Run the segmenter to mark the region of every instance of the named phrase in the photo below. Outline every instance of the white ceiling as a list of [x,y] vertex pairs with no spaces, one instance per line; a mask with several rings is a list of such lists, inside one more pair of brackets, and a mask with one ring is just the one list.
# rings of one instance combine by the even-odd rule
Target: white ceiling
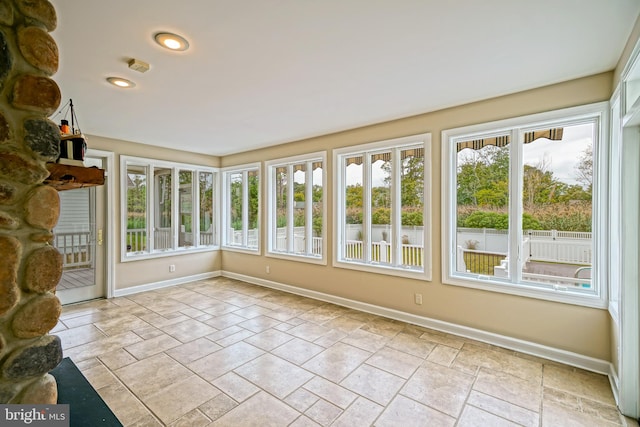
[[[614,69],[640,10],[640,2],[633,0],[293,0],[52,0],[58,14],[58,27],[52,34],[60,49],[60,70],[54,77],[63,92],[63,105],[71,97],[83,133],[214,155],[226,155],[404,117],[607,71]],[[185,36],[192,46],[187,52],[169,52],[154,44],[153,35],[164,30]],[[105,79],[117,75],[137,82],[136,88],[124,90],[109,85]],[[151,70],[143,74],[130,70],[126,62],[133,57],[151,64]]]

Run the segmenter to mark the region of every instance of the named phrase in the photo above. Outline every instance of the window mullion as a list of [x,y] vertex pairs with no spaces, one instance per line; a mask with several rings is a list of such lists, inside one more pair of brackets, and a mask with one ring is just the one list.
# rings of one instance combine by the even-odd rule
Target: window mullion
[[287,232],[286,236],[287,252],[292,254],[294,251],[294,234],[294,203],[295,205],[294,196],[294,166],[291,164],[287,166],[287,214],[286,212]]
[[392,178],[391,189],[391,219],[392,233],[391,240],[393,255],[391,260],[393,265],[398,266],[403,265],[403,250],[401,234],[402,234],[402,211],[401,188],[401,158],[400,154],[401,148],[395,148],[392,152],[391,163],[392,169],[391,174]]
[[313,161],[306,161],[305,180],[305,254],[309,255],[313,255],[313,181]]
[[146,229],[148,246],[148,253],[153,253],[155,246],[155,240],[153,230],[155,229],[156,217],[156,212],[154,200],[153,198],[158,198],[155,194],[155,187],[154,169],[153,165],[149,165],[146,169],[148,186],[146,197],[146,209],[147,213],[146,222]]
[[523,249],[523,241],[522,218],[523,212],[522,195],[524,183],[523,144],[523,132],[519,128],[511,131],[510,166],[509,209],[509,278],[512,283],[522,283],[523,260],[524,258]]
[[362,258],[365,263],[371,263],[372,258],[371,253],[371,195],[372,191],[371,162],[371,155],[368,153],[363,153],[363,198],[362,202],[363,206],[362,212],[363,220],[362,240],[363,244],[363,256]]

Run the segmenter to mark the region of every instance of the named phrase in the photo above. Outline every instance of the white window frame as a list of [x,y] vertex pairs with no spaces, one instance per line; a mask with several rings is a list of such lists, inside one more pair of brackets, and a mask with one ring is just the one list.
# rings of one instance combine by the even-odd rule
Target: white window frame
[[[336,267],[429,281],[432,280],[432,247],[431,214],[432,208],[431,191],[431,133],[425,133],[410,136],[375,142],[333,150],[333,163],[335,171],[335,176],[333,192],[334,216],[333,220],[334,228],[333,259],[331,264]],[[419,147],[424,150],[423,197],[423,270],[410,269],[400,265],[391,265],[372,263],[365,260],[355,260],[346,258],[343,253],[344,247],[343,243],[346,239],[346,204],[345,195],[346,181],[344,163],[345,158],[364,154],[366,158],[372,152],[386,151],[399,152],[403,149]],[[392,182],[393,189],[391,193],[393,218],[401,218],[401,201],[398,162],[392,160],[395,165],[394,170],[395,176]],[[401,237],[398,232],[393,232],[392,250],[396,251],[396,259],[403,259],[397,256],[403,250],[398,248],[401,243]],[[365,197],[363,204],[365,211],[369,209],[366,195],[371,193],[371,180],[365,178],[363,184],[363,193]],[[363,214],[363,227],[369,227],[371,214],[367,215]],[[392,226],[398,231],[401,227],[401,222],[392,219]],[[371,243],[364,232],[365,248]],[[368,162],[364,161],[365,169]],[[365,249],[365,254],[371,251]]]
[[[153,159],[121,155],[120,161],[121,241],[121,262],[126,262],[152,258],[171,256],[180,254],[220,250],[219,243],[217,237],[211,245],[204,245],[199,242],[192,246],[178,246],[179,239],[178,208],[179,186],[178,175],[179,171],[193,171],[195,183],[192,187],[193,212],[192,217],[193,224],[192,228],[194,236],[199,236],[199,173],[213,173],[213,197],[215,202],[219,194],[219,169],[214,167],[171,162]],[[146,199],[146,220],[147,250],[138,252],[127,252],[127,222],[128,208],[127,204],[128,166],[138,166],[144,168],[147,182]],[[157,250],[154,246],[153,230],[158,219],[154,201],[155,195],[155,180],[153,172],[156,168],[169,169],[172,177],[171,246],[166,249]],[[218,225],[219,211],[214,204],[214,225]],[[214,230],[215,237],[219,235],[219,229]]]
[[[221,241],[221,246],[226,250],[242,252],[251,254],[260,255],[261,251],[261,228],[262,184],[261,163],[251,163],[242,165],[223,168],[221,171],[222,181],[221,202],[222,200]],[[231,227],[231,216],[229,211],[231,204],[231,182],[228,176],[239,173],[243,175],[243,189],[242,193],[243,197],[243,241],[240,245],[229,242],[228,231]],[[258,178],[258,213],[257,224],[258,228],[256,237],[257,241],[256,247],[248,246],[248,173],[256,170]]]
[[[444,284],[454,285],[566,303],[599,308],[607,308],[607,296],[608,208],[608,101],[592,104],[447,130],[442,132],[442,278]],[[593,268],[592,283],[595,291],[591,294],[576,292],[566,287],[538,285],[534,283],[517,281],[518,273],[506,280],[475,274],[456,271],[456,154],[455,143],[465,138],[501,132],[511,132],[511,141],[520,141],[522,133],[527,129],[568,125],[594,120],[596,128],[593,150],[594,157],[593,214]],[[510,165],[510,226],[511,230],[509,259],[517,259],[519,246],[516,241],[522,233],[518,233],[522,226],[517,214],[522,212],[520,189],[522,160],[520,144],[511,144]],[[514,269],[519,272],[519,259]]]
[[[326,265],[326,209],[327,177],[326,170],[327,166],[326,157],[326,151],[272,160],[265,163],[267,179],[267,256],[311,263]],[[308,239],[305,240],[306,249],[304,253],[295,252],[293,248],[293,197],[293,185],[288,186],[287,238],[288,246],[287,251],[277,250],[277,214],[275,194],[276,183],[275,178],[276,168],[287,167],[287,183],[293,183],[294,165],[306,163],[305,182],[305,235],[311,237],[313,224],[312,219],[312,209],[313,201],[312,197],[313,187],[313,163],[322,162],[322,256],[317,256],[312,254],[312,240]]]

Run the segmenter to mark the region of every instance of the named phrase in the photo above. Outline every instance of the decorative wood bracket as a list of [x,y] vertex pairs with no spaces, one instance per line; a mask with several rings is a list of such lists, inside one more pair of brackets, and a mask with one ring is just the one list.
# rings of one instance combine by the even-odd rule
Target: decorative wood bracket
[[103,185],[105,180],[105,171],[96,167],[87,167],[68,165],[57,163],[47,163],[47,168],[50,174],[45,180],[44,183],[53,187],[59,191]]

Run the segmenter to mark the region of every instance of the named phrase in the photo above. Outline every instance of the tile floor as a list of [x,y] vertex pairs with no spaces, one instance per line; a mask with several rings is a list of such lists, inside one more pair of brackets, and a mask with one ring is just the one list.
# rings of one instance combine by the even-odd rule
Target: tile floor
[[500,348],[346,308],[225,278],[217,278],[109,300],[99,300],[65,307],[60,322],[53,332],[62,338],[64,351],[77,365],[125,426],[370,426],[613,426],[625,424],[615,407],[607,377]]

